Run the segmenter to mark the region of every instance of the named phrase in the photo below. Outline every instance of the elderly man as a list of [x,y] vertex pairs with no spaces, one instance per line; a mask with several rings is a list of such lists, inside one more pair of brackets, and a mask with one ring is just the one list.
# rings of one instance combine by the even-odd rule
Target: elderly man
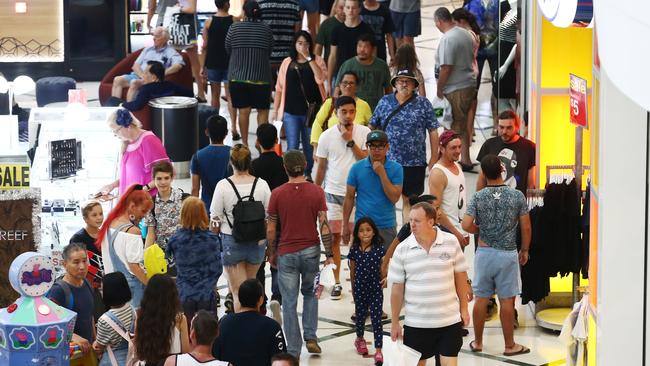
[[165,69],[162,63],[158,61],[148,61],[144,74],[143,79],[144,84],[140,89],[135,99],[129,102],[122,104],[123,107],[131,111],[136,111],[145,107],[150,100],[160,97],[177,95],[178,96],[194,97],[193,91],[178,85],[172,82],[165,80]]
[[162,63],[165,68],[165,75],[170,75],[179,71],[185,65],[182,56],[172,47],[168,45],[169,38],[169,34],[165,28],[161,27],[156,27],[153,34],[154,45],[143,50],[134,63],[132,67],[133,71],[129,74],[117,76],[113,81],[112,96],[121,99],[123,87],[129,87],[126,100],[130,102],[135,99],[137,92],[144,83],[145,70],[147,66],[147,61],[158,61]]
[[412,195],[419,195],[423,193],[425,177],[427,168],[426,151],[426,135],[429,134],[432,154],[428,162],[429,169],[437,162],[438,136],[437,129],[439,125],[435,117],[432,105],[427,98],[415,94],[419,83],[412,70],[403,69],[398,71],[391,81],[396,93],[384,96],[380,101],[370,121],[371,128],[381,129],[388,135],[391,148],[388,153],[388,158],[402,165],[404,172],[404,182],[402,192],[403,210],[402,214],[404,223],[408,220],[408,212],[410,207],[408,197]]

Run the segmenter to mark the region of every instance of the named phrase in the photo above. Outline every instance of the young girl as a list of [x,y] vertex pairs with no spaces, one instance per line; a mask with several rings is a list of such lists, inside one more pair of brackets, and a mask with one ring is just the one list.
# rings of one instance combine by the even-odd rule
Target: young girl
[[381,321],[383,298],[382,286],[380,280],[380,266],[385,252],[379,232],[373,220],[367,217],[363,217],[356,222],[354,229],[354,239],[348,255],[351,276],[356,318],[356,330],[357,338],[354,343],[357,352],[362,355],[368,355],[368,350],[363,336],[366,317],[369,309],[374,334],[376,352],[374,357],[375,365],[381,366],[383,362],[383,355],[381,351],[383,330]]
[[97,337],[93,344],[93,348],[98,357],[101,357],[99,366],[113,366],[109,355],[108,346],[110,346],[117,362],[117,366],[123,366],[126,362],[128,347],[128,343],[109,323],[109,319],[124,330],[133,334],[135,326],[135,311],[130,304],[131,296],[130,288],[124,275],[122,272],[113,272],[104,276],[103,281],[104,304],[110,309],[100,317],[97,323]]

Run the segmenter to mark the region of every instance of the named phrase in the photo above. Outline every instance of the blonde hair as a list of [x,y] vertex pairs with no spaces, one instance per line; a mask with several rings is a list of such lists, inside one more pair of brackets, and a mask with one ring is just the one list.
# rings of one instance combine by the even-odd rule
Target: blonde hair
[[250,171],[251,163],[251,153],[248,147],[242,144],[235,144],[231,150],[230,161],[234,169],[235,169],[241,172]]
[[184,200],[181,211],[180,225],[184,228],[192,230],[207,230],[209,226],[209,220],[205,206],[202,200],[196,197],[189,197]]
[[84,205],[81,210],[83,219],[87,219],[89,214],[95,208],[93,207],[99,206],[101,209],[101,204],[100,202],[95,200],[91,200]]
[[[131,124],[127,127],[124,127],[117,124],[118,112],[122,108],[118,108],[109,115],[107,119],[107,124],[110,129],[114,130],[121,127],[124,128],[135,128],[142,129],[142,123],[134,116],[132,112],[129,111],[129,115],[131,116],[132,120]],[[129,144],[129,141],[123,141],[120,153],[124,153]]]

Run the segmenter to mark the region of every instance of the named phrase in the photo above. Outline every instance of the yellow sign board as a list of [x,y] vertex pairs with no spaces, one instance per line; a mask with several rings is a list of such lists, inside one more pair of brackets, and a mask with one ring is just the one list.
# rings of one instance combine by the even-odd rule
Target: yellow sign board
[[0,163],[0,190],[19,189],[27,189],[30,185],[30,168],[28,163],[18,164],[10,164]]

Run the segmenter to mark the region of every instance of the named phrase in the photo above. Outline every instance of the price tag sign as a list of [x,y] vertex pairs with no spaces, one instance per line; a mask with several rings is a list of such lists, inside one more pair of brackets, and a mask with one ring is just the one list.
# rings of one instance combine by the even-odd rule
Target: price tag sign
[[578,126],[587,127],[587,84],[586,80],[570,73],[570,86],[569,90],[570,100],[570,122]]

